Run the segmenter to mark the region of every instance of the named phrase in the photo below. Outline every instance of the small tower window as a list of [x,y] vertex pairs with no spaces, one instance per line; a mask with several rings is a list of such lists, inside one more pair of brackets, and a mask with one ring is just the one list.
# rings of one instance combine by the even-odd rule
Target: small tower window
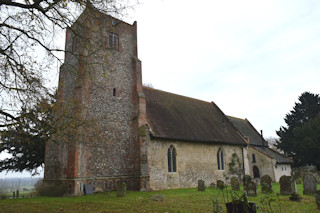
[[119,44],[119,36],[117,34],[110,32],[108,34],[108,42],[109,48],[115,49],[118,50]]
[[116,96],[116,88],[113,88],[112,94],[114,95],[112,96]]

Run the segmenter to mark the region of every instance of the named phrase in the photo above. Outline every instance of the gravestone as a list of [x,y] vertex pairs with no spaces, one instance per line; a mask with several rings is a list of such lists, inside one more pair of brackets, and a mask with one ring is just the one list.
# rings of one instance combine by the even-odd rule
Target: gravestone
[[13,199],[15,199],[15,191],[13,191]]
[[254,182],[250,180],[249,180],[246,185],[245,187],[245,191],[248,197],[249,196],[256,197],[257,195],[257,188]]
[[198,191],[205,191],[205,181],[203,180],[198,180]]
[[251,180],[251,177],[248,175],[244,175],[243,180],[243,185],[247,185],[247,182]]
[[255,178],[254,177],[253,181],[253,183],[254,181],[257,186],[260,185],[260,178]]
[[268,175],[264,175],[261,179],[261,193],[267,194],[268,193],[273,193],[272,186],[272,180],[270,176]]
[[240,190],[240,186],[239,181],[237,177],[232,177],[231,180],[231,184],[232,190],[236,190],[236,191]]
[[17,190],[16,193],[16,198],[19,198],[19,190]]
[[292,182],[292,189],[294,193],[297,193],[296,180],[293,179]]
[[210,185],[210,189],[211,187],[212,189],[216,187],[216,184],[215,183],[211,183]]
[[160,194],[158,194],[151,196],[150,199],[156,201],[164,201],[165,200],[165,196]]
[[279,184],[280,182],[280,195],[291,195],[293,193],[291,181],[291,176],[282,176],[280,179]]
[[91,184],[84,184],[84,195],[88,195],[93,194],[93,188]]
[[310,173],[306,173],[303,178],[303,194],[308,195],[312,194],[312,195],[316,193],[317,189],[317,181],[315,177]]
[[315,194],[314,193],[316,203],[319,210],[320,208],[320,190],[317,190]]
[[217,188],[222,190],[223,188],[224,190],[225,185],[223,181],[222,180],[218,180],[217,183]]
[[125,197],[126,195],[126,183],[122,182],[118,182],[117,185],[117,189],[116,187],[117,193],[117,197]]

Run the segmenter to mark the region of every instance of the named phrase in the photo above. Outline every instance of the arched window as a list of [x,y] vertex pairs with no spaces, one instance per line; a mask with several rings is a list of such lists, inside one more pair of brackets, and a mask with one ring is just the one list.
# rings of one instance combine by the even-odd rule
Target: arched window
[[256,163],[256,161],[255,154],[252,154],[252,163]]
[[174,146],[173,145],[169,145],[171,146],[168,149],[168,172],[176,172],[176,150]]
[[221,149],[220,147],[217,153],[218,170],[224,170],[224,155],[222,150]]
[[254,178],[260,178],[260,175],[259,170],[257,166],[254,166],[253,168],[253,172]]

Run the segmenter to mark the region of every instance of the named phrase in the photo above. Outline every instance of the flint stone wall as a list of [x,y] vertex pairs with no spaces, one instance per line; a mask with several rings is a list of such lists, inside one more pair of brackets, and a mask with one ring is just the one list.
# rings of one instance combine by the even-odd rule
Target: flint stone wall
[[[241,156],[241,147],[229,145],[220,145],[201,143],[194,143],[178,141],[150,140],[148,147],[148,159],[150,170],[150,185],[151,189],[155,190],[175,188],[196,188],[199,180],[203,180],[207,183],[215,183],[219,180],[222,180],[226,183],[225,177],[229,175],[228,165],[230,162],[232,154],[236,152],[238,156]],[[168,172],[167,151],[171,143],[176,148],[177,156],[177,172]],[[225,170],[218,170],[217,161],[217,153],[219,148],[222,148],[224,152],[225,162]]]

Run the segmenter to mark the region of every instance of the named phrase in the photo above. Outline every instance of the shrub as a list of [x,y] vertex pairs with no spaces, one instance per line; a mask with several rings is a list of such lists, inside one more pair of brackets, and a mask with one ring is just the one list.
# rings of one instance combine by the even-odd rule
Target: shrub
[[65,184],[64,184],[60,182],[44,182],[43,179],[39,179],[35,185],[34,188],[35,186],[36,195],[41,196],[46,196],[57,197],[65,195],[67,193]]

